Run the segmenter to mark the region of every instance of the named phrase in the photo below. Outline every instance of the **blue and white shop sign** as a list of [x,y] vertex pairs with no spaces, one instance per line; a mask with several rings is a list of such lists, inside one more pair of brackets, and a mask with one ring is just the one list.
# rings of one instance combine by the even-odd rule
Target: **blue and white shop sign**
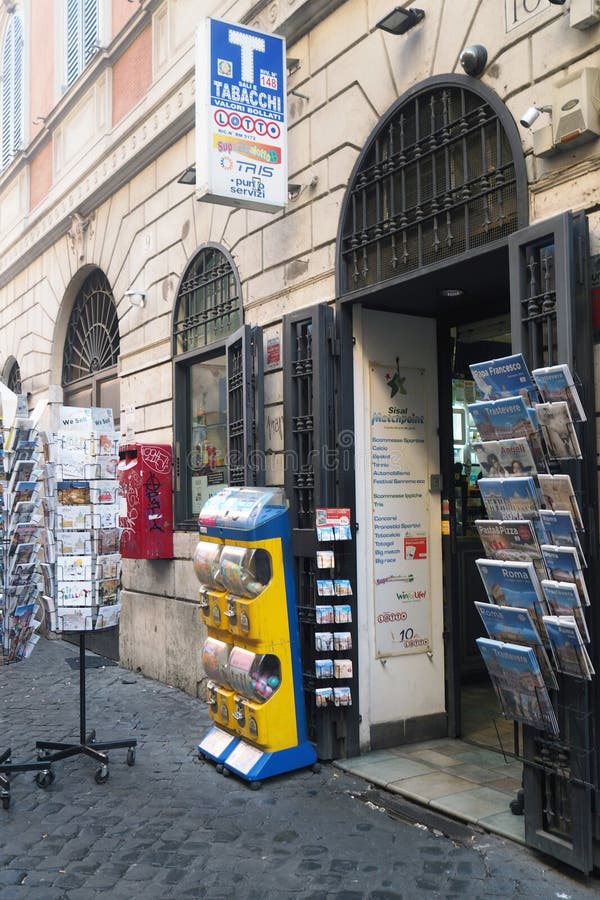
[[287,199],[287,146],[285,41],[281,37],[212,18],[207,20],[198,28],[196,47],[196,198],[216,203],[274,212],[285,206]]

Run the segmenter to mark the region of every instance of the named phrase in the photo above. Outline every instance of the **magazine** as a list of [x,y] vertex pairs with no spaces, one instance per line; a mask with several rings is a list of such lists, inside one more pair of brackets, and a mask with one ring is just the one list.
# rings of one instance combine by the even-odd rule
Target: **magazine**
[[572,546],[558,546],[542,544],[540,548],[550,580],[575,584],[579,593],[581,602],[586,606],[590,605],[589,597],[576,548]]
[[539,423],[544,439],[548,454],[551,459],[582,459],[582,454],[568,405],[564,400],[559,402],[535,404],[535,407]]
[[547,686],[553,689],[558,689],[558,685],[548,656],[536,627],[527,609],[512,608],[483,603],[476,601],[475,605],[479,612],[489,637],[495,640],[505,643],[513,643],[530,647],[534,650]]
[[532,374],[543,401],[547,403],[562,401],[567,403],[573,420],[582,422],[587,420],[587,418],[570,370],[566,364],[559,364],[554,366],[534,369]]
[[505,562],[497,560],[477,559],[476,564],[482,579],[486,593],[490,602],[500,606],[507,606],[528,610],[543,640],[544,634],[541,620],[543,615],[547,613],[544,596],[532,562]]
[[571,616],[575,618],[582,638],[586,643],[590,643],[590,637],[577,586],[573,583],[552,581],[547,579],[542,579],[541,584],[548,608],[553,616]]
[[516,477],[537,474],[537,468],[527,438],[515,438],[501,441],[489,441],[473,445],[473,447],[484,476],[495,477]]
[[590,680],[595,671],[578,629],[575,618],[568,616],[544,616],[544,623],[558,670],[578,680]]
[[571,512],[566,510],[555,510],[541,509],[539,515],[547,537],[547,543],[552,545],[567,546],[573,546],[577,549],[582,566],[586,567],[586,563],[582,548]]
[[563,510],[571,512],[576,526],[580,530],[584,530],[583,521],[577,500],[574,493],[570,476],[566,474],[539,474],[538,479],[542,502],[546,508],[552,510]]
[[478,483],[481,496],[488,515],[491,519],[535,519],[539,518],[540,497],[538,493],[532,476],[524,476],[520,477],[490,478],[481,478]]
[[483,399],[496,399],[522,394],[527,400],[534,395],[535,385],[522,354],[518,353],[505,357],[468,365],[473,379]]
[[523,722],[535,728],[548,731],[557,736],[559,732],[557,720],[540,667],[534,652],[531,648],[478,637],[476,642],[482,655],[500,703],[507,718]]

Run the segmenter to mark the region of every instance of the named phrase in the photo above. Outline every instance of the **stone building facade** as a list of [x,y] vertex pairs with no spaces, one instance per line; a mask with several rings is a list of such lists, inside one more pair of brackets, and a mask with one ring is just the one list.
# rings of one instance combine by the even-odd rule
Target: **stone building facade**
[[[422,0],[425,16],[402,36],[377,27],[393,6],[383,0],[282,0],[278,2],[197,2],[193,0],[98,0],[97,4],[60,3],[56,0],[5,0],[0,7],[0,39],[20,47],[21,56],[2,58],[22,75],[23,96],[7,93],[3,108],[3,133],[13,105],[22,115],[20,127],[11,132],[0,176],[0,359],[5,380],[16,371],[33,404],[56,385],[64,390],[65,402],[115,406],[123,439],[173,445],[177,462],[173,560],[125,560],[120,655],[122,664],[201,696],[205,679],[199,655],[204,636],[197,605],[198,586],[191,561],[198,536],[193,524],[196,500],[189,497],[189,455],[177,456],[185,414],[176,393],[191,356],[175,340],[183,286],[213,249],[230,275],[240,321],[256,329],[263,414],[253,424],[265,484],[284,485],[289,456],[285,433],[291,417],[286,325],[318,306],[337,323],[328,337],[334,360],[342,359],[333,383],[337,436],[353,433],[353,473],[345,495],[339,479],[326,498],[331,507],[353,500],[360,523],[355,558],[357,588],[356,657],[358,673],[354,749],[364,749],[415,736],[436,736],[448,731],[448,657],[443,540],[439,532],[443,496],[429,490],[426,514],[430,538],[431,633],[428,653],[400,656],[381,651],[373,621],[374,524],[365,525],[372,503],[368,457],[369,367],[396,327],[403,340],[402,367],[426,366],[431,375],[427,403],[437,407],[435,325],[445,311],[424,296],[452,283],[411,281],[412,298],[395,309],[391,289],[402,276],[387,272],[385,301],[374,300],[375,284],[351,282],[343,244],[363,155],[393,113],[420,93],[455,89],[483,99],[494,109],[525,185],[514,204],[514,231],[571,211],[586,214],[591,258],[599,253],[600,225],[598,214],[600,21],[590,2]],[[179,177],[195,163],[195,32],[205,14],[285,36],[288,56],[289,201],[275,214],[203,203]],[[119,321],[115,354],[84,373],[65,375],[65,350],[74,339],[73,313],[92,280],[99,277]],[[508,258],[501,254],[477,269],[476,311],[482,319],[495,282],[506,282],[505,306],[491,301],[490,314],[508,313]],[[590,89],[582,134],[570,143],[557,138],[565,81],[577,92]],[[483,46],[488,56],[481,72],[470,76],[460,61],[466,47]],[[529,129],[518,124],[524,112],[533,105],[549,107]],[[431,450],[426,479],[442,470],[438,449]],[[143,290],[146,304],[133,306],[127,292]],[[70,21],[80,39],[81,59],[71,45]],[[468,248],[447,260],[469,264]],[[430,419],[431,441],[438,430],[437,411]],[[225,337],[194,346],[224,347]],[[395,351],[388,347],[379,363],[393,361]],[[86,18],[87,7],[94,9],[94,28]],[[398,702],[399,684],[410,687]],[[354,340],[348,359],[348,328]],[[426,272],[436,274],[434,258]]]

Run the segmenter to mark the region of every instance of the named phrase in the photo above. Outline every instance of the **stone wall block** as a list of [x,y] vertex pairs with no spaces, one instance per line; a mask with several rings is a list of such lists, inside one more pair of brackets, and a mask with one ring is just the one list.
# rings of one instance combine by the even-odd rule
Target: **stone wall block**
[[119,652],[121,665],[134,671],[138,670],[149,677],[165,683],[167,676],[166,651],[165,635],[167,624],[167,608],[169,604],[166,598],[146,595],[128,590],[122,590],[122,608],[119,632]]

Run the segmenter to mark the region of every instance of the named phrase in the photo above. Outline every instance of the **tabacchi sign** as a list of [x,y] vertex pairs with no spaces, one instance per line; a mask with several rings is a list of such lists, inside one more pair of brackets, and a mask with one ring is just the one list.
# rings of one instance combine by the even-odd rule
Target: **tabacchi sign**
[[216,19],[208,19],[198,28],[196,46],[196,194],[199,199],[232,206],[239,206],[274,212],[284,206],[287,200],[287,137],[286,130],[285,41],[280,37]]

